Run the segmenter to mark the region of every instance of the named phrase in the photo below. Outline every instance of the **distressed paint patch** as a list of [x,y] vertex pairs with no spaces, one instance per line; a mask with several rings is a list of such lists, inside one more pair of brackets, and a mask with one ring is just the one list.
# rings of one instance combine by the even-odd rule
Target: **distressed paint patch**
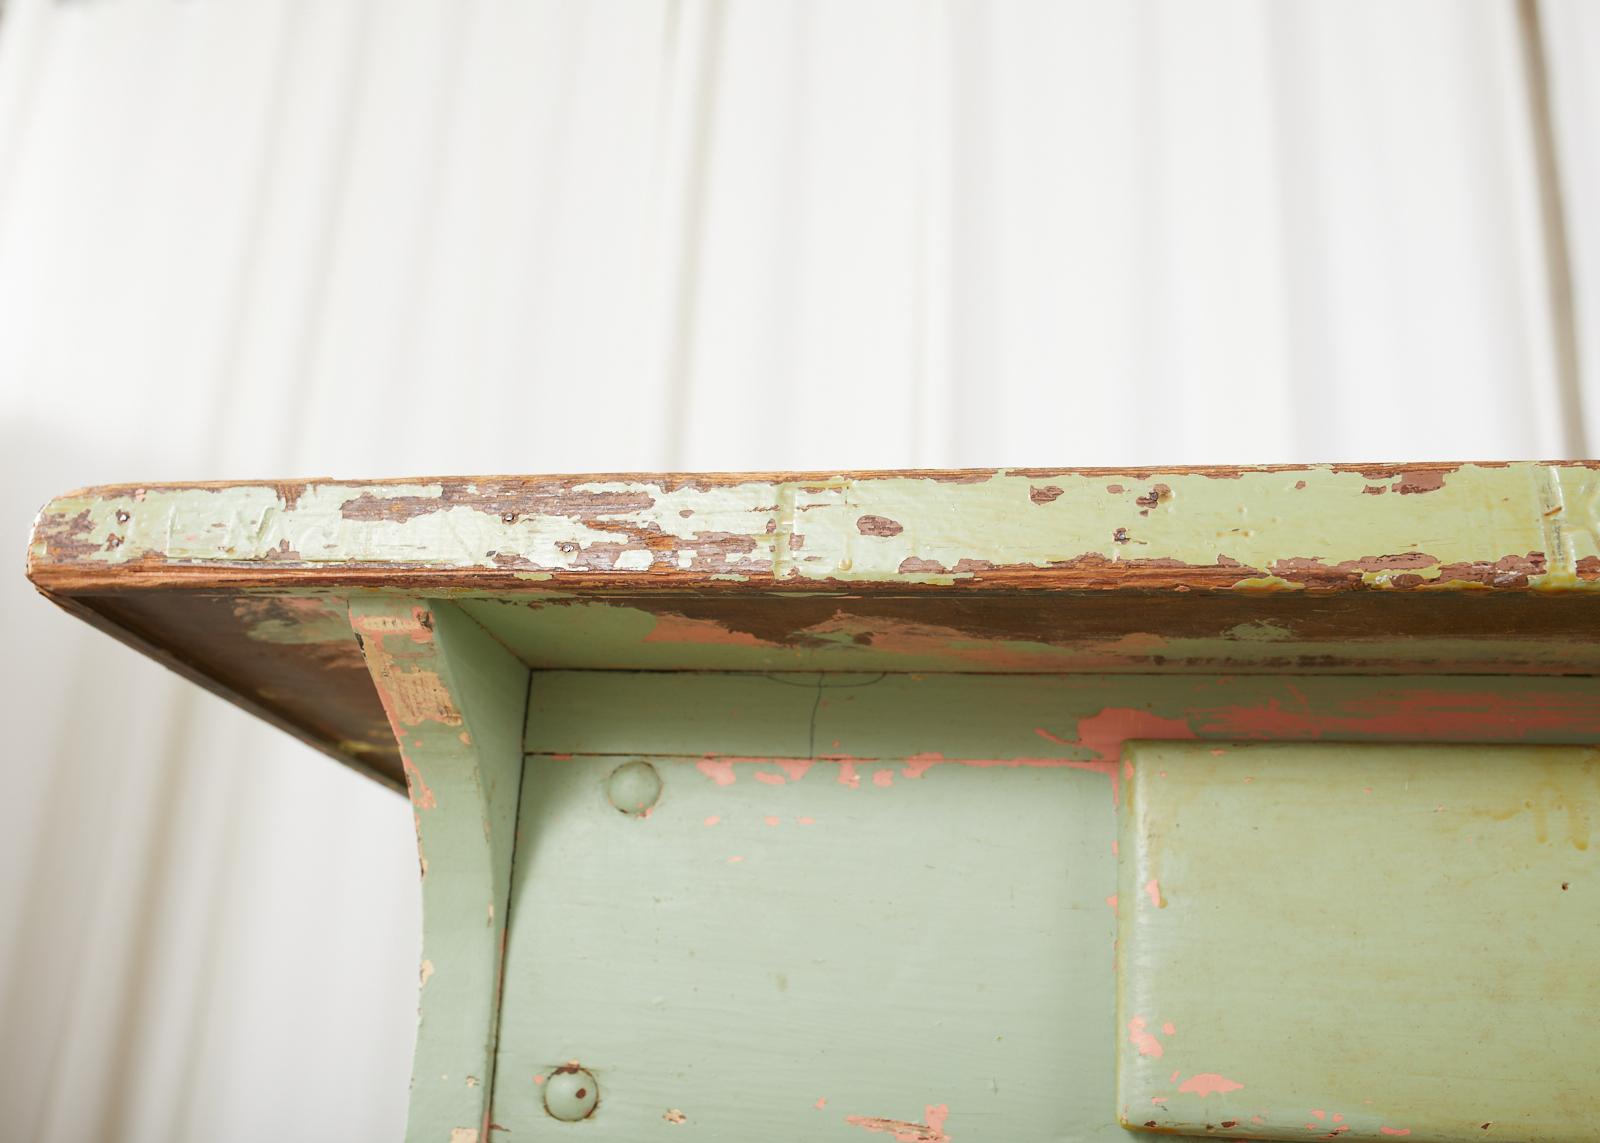
[[759,648],[772,648],[776,646],[746,632],[732,630],[712,620],[691,618],[670,614],[656,615],[653,629],[643,638],[642,643],[665,643],[698,646],[737,646]]
[[930,1105],[925,1108],[924,1115],[925,1122],[919,1123],[885,1118],[854,1115],[844,1117],[847,1124],[873,1132],[889,1134],[899,1143],[949,1143],[950,1138],[943,1130],[948,1114],[948,1105]]
[[[466,478],[414,483],[108,487],[60,497],[41,513],[31,550],[36,572],[67,565],[256,563],[300,567],[383,564],[538,573],[654,573],[851,582],[952,582],[1019,570],[1152,570],[1177,583],[1182,569],[1203,570],[1214,587],[1259,585],[1291,548],[1307,562],[1282,567],[1278,580],[1336,584],[1366,575],[1361,564],[1413,551],[1411,537],[1428,534],[1431,567],[1413,571],[1419,578],[1531,587],[1548,576],[1571,588],[1577,561],[1600,557],[1596,534],[1596,467],[1577,465],[1341,466],[1284,470],[1128,470],[1108,484],[1109,471],[1084,470],[865,475],[836,478]],[[1552,485],[1562,496],[1562,546],[1551,552],[1543,499]],[[1129,560],[1118,530],[1138,536],[1139,556]],[[1502,563],[1544,552],[1550,565]],[[1503,547],[1485,553],[1482,538],[1493,535]],[[1385,580],[1367,586],[1418,586]],[[1380,485],[1397,495],[1366,494]]]
[[404,726],[416,727],[429,722],[458,727],[462,719],[446,686],[435,671],[424,669],[391,669],[384,674],[382,696],[395,721]]
[[1216,1073],[1197,1073],[1181,1083],[1178,1088],[1179,1092],[1198,1095],[1202,1098],[1216,1094],[1223,1094],[1242,1089],[1245,1085]]
[[1147,1023],[1143,1017],[1135,1016],[1128,1023],[1129,1042],[1133,1045],[1141,1056],[1159,1059],[1164,1055],[1164,1048],[1159,1038],[1147,1030]]

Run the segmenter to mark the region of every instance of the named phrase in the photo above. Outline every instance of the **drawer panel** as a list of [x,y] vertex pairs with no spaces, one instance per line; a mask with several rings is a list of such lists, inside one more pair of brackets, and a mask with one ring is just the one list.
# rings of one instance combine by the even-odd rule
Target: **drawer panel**
[[1119,862],[1118,1106],[1125,1126],[1156,1131],[1271,1139],[1600,1140],[1600,883],[1593,844],[1600,836],[1600,751],[1582,746],[1133,743]]

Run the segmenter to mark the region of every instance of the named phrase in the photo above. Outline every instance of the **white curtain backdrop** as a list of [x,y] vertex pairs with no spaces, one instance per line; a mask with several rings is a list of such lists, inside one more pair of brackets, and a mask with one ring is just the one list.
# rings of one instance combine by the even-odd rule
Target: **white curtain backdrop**
[[406,804],[67,618],[30,593],[19,568],[30,515],[51,493],[103,481],[603,470],[1063,465],[1565,456],[1600,438],[1600,220],[1600,12],[1579,2],[1542,4],[1584,390],[1564,387],[1526,49],[1513,3],[939,3],[928,0],[768,3],[513,3],[508,0],[7,0],[0,21],[0,521],[12,571],[0,581],[5,739],[0,812],[0,1137],[38,1143],[399,1139],[412,1049],[419,919]]

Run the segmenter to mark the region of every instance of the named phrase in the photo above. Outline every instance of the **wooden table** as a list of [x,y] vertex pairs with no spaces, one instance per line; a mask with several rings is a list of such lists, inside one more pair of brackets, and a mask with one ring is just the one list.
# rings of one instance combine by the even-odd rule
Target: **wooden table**
[[432,1143],[581,1139],[1028,1141],[1114,1138],[1128,1129],[1242,1139],[1600,1140],[1600,751],[1600,463],[533,477],[112,486],[60,496],[37,519],[28,571],[40,591],[73,613],[412,800],[426,916],[408,1140]]

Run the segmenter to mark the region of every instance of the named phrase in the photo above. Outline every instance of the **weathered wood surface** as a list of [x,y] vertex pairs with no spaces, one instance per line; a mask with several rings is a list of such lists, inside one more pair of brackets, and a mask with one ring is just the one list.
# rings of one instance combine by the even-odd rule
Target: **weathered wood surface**
[[[577,1129],[601,1138],[858,1139],[865,1132],[916,1140],[1112,1137],[1117,1126],[1114,919],[1128,916],[1114,838],[1129,784],[1151,779],[1123,757],[1129,742],[1205,743],[1206,759],[1249,743],[1478,743],[1481,751],[1600,741],[1600,464],[1511,464],[1096,472],[1061,471],[678,477],[590,477],[105,488],[58,498],[40,516],[29,558],[34,583],[68,610],[412,796],[421,850],[426,934],[410,1139],[462,1143],[573,1131],[544,1110],[554,1088],[594,1114]],[[618,813],[607,775],[645,762],[661,784],[649,812]],[[1156,1117],[1157,1129],[1205,1130],[1203,1121]],[[1455,1128],[1415,1118],[1444,1140]]]
[[132,585],[281,586],[288,584],[395,587],[662,586],[778,588],[936,586],[1049,588],[1386,589],[1457,586],[1560,589],[1600,583],[1600,462],[1283,467],[1247,469],[1013,470],[859,474],[520,477],[371,482],[110,486],[69,494],[46,505],[35,528],[31,566],[36,583],[56,591],[123,590]]
[[1118,979],[1118,1110],[1125,1127],[1155,1132],[1285,1140],[1316,1138],[1444,1143],[1505,1139],[1531,1143],[1600,1141],[1600,1030],[1592,1016],[1600,1007],[1597,836],[1600,819],[1600,751],[1591,746],[1276,744],[1226,744],[1136,743],[1120,840]]
[[978,672],[1600,674],[1595,606],[1600,597],[1600,465],[1573,463],[1217,469],[443,479],[407,482],[114,486],[58,497],[39,516],[30,550],[30,576],[49,597],[177,670],[393,786],[401,785],[401,764],[344,621],[345,599],[359,590],[453,598],[529,666],[547,668]]
[[517,804],[522,777],[522,740],[529,671],[449,602],[357,596],[350,601],[349,617],[400,750],[416,824],[425,926],[420,974],[419,1026],[410,1097],[407,1138],[412,1143],[488,1143]]

